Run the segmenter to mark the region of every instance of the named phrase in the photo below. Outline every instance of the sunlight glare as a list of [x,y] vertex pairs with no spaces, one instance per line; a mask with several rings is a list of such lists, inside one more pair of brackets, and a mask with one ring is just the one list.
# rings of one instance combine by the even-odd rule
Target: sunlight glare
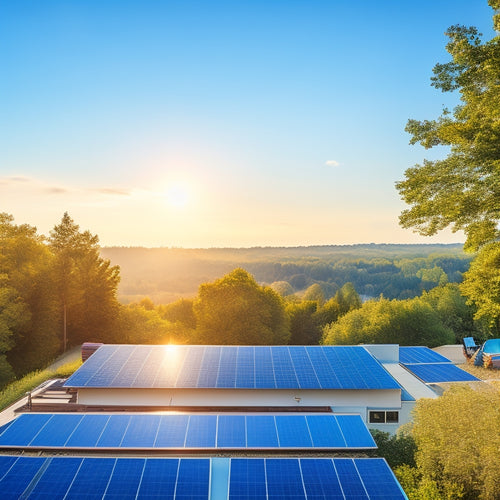
[[189,190],[186,185],[181,184],[177,183],[179,184],[174,184],[169,187],[166,192],[166,198],[168,203],[173,207],[179,209],[185,208],[188,205],[190,197],[189,194]]

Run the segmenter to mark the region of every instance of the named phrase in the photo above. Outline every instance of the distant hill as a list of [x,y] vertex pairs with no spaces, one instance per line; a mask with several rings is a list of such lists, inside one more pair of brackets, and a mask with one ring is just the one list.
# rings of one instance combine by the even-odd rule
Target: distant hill
[[333,295],[338,288],[348,281],[353,282],[358,292],[365,296],[377,296],[382,293],[389,298],[404,298],[421,294],[421,290],[435,287],[440,280],[460,281],[462,273],[468,268],[471,257],[464,253],[462,244],[401,245],[397,244],[361,244],[351,245],[288,247],[224,248],[200,249],[124,247],[104,247],[101,252],[102,256],[121,268],[120,301],[127,303],[148,296],[156,303],[168,303],[182,297],[195,296],[200,284],[219,278],[236,267],[242,267],[254,275],[258,282],[267,284],[286,283],[290,284],[294,292],[299,293],[314,283],[320,283],[327,296]]

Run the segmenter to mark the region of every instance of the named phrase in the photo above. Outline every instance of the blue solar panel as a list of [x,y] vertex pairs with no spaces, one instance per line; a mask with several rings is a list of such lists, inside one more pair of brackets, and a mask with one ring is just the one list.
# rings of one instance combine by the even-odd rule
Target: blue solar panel
[[357,448],[355,447],[363,448],[372,446],[373,447],[377,447],[369,431],[359,415],[337,415],[337,420],[340,426],[348,448]]
[[179,465],[179,460],[175,459],[166,460],[156,459],[148,459],[145,465],[137,498],[146,500],[147,499],[159,498],[167,500],[174,500],[176,482]]
[[[315,447],[336,448],[341,448],[346,447],[346,442],[337,420],[338,419],[331,415],[319,415],[312,418],[309,416],[306,417],[313,444]],[[366,428],[362,421],[362,426]]]
[[185,446],[189,448],[211,448],[215,447],[216,430],[217,422],[217,415],[190,415]]
[[300,460],[301,471],[308,500],[318,500],[322,499],[339,500],[345,500],[339,480],[331,460]]
[[82,463],[78,471],[74,477],[71,485],[68,490],[66,500],[99,500],[103,498],[105,492],[117,459],[109,458],[85,458]]
[[146,459],[129,458],[117,460],[114,468],[104,496],[105,500],[135,499],[140,483]]
[[209,491],[210,460],[205,459],[181,459],[179,469],[176,490],[176,500],[197,500],[208,499]]
[[171,458],[90,458],[56,457],[25,457],[0,457],[0,489],[2,499],[84,499],[88,500],[130,498],[147,499],[208,500],[211,481],[226,483],[229,500],[290,499],[306,499],[310,500],[329,499],[338,500],[342,499],[402,500],[406,497],[384,459],[302,458],[243,458],[221,459],[228,461],[228,469],[211,467],[211,459]]
[[24,457],[19,457],[0,481],[0,489],[2,500],[18,500],[31,483],[35,475],[39,472],[46,462],[47,458],[30,457],[27,459]]
[[94,447],[101,436],[102,433],[110,418],[109,415],[91,415],[85,415],[76,427],[65,444],[68,447]]
[[347,459],[342,460],[334,460],[334,465],[340,482],[346,498],[364,499],[368,499],[368,497],[362,481],[358,473],[353,460]]
[[120,446],[123,447],[141,447],[150,448],[154,446],[160,423],[160,415],[132,415],[127,429]]
[[120,346],[104,345],[66,382],[65,387],[101,387],[210,388],[313,389],[398,389],[398,384],[372,355],[363,346],[149,346]]
[[54,414],[30,443],[31,446],[63,446],[69,438],[77,426],[83,418],[83,415],[61,414]]
[[265,472],[264,459],[231,459],[230,477],[229,500],[267,500],[266,487],[266,476]]
[[30,493],[29,498],[35,500],[40,499],[52,500],[64,497],[67,491],[80,467],[83,460],[82,458],[72,458],[68,457],[60,458],[56,457],[48,460],[48,464],[43,473]]
[[131,416],[127,415],[111,415],[110,418],[110,423],[106,426],[101,435],[97,443],[97,447],[111,447],[109,448],[119,447],[122,441],[124,435],[129,424]]
[[237,357],[236,380],[236,387],[241,388],[255,388],[255,363],[254,346],[238,346]]
[[305,346],[289,346],[289,352],[293,362],[300,388],[305,389],[321,389],[321,386],[313,366],[306,350]]
[[284,415],[275,417],[280,447],[301,448],[307,448],[312,446],[311,438],[305,416],[300,415]]
[[354,461],[358,472],[361,478],[367,493],[370,499],[397,500],[404,498],[402,490],[400,486],[395,479],[394,475],[383,459],[373,459],[369,460],[363,459],[355,459]]
[[216,387],[221,388],[236,388],[236,370],[237,350],[237,346],[223,346],[221,352],[220,361]]
[[427,383],[455,382],[466,381],[478,381],[479,379],[450,363],[435,363],[433,364],[413,364],[405,365],[405,367],[422,380]]
[[[211,414],[183,415],[146,415],[142,414],[124,415],[117,414],[107,415],[80,415],[64,414],[54,415],[49,421],[50,426],[36,414],[23,414],[16,419],[0,438],[1,447],[111,448],[241,448],[362,448],[373,448],[375,444],[360,415],[337,415],[330,414],[286,415],[215,415]],[[18,439],[25,432],[30,438],[23,440]]]
[[189,415],[172,415],[167,418],[163,417],[161,419],[156,439],[154,446],[159,448],[163,447],[168,448],[180,448],[184,447],[189,419]]
[[420,346],[413,347],[409,347],[399,346],[399,357],[400,363],[404,364],[415,363],[436,363],[451,362],[449,359],[434,351],[426,347]]
[[298,459],[265,459],[268,493],[268,500],[299,499],[306,499],[303,485],[301,472]]
[[246,418],[247,442],[247,446],[252,448],[275,448],[279,447],[276,425],[274,417],[265,415],[253,416],[248,415]]
[[[30,414],[30,416],[21,415],[11,423],[11,424],[0,436],[0,444],[6,444],[14,446],[27,446],[50,419],[53,416],[49,414]],[[19,423],[24,418],[30,418],[30,424],[25,426]]]
[[246,448],[246,431],[245,416],[235,415],[218,415],[217,442],[217,447],[222,448]]

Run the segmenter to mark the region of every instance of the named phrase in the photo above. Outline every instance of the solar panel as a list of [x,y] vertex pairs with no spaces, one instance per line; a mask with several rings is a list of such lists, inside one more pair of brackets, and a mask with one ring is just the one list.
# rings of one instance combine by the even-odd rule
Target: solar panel
[[0,486],[3,499],[34,499],[46,498],[51,500],[66,499],[135,499],[208,500],[210,483],[227,483],[228,500],[291,499],[302,499],[307,500],[352,498],[374,500],[404,500],[406,497],[384,459],[374,458],[236,458],[226,459],[229,467],[213,467],[209,458],[99,458],[4,456],[0,458]]
[[304,389],[399,389],[398,384],[374,357],[362,346],[167,346],[150,346],[104,345],[79,368],[65,383],[66,387],[96,387],[173,388]]
[[465,371],[450,363],[435,363],[433,364],[411,364],[405,365],[406,368],[426,383],[456,382],[465,381],[478,381],[479,379]]
[[[20,498],[56,500],[61,499],[126,499],[130,498],[155,499],[175,498],[181,500],[208,500],[208,494],[210,478],[210,459],[170,458],[124,458],[24,457],[7,457],[12,464],[0,480],[1,494],[2,499],[16,499]],[[4,464],[6,460],[0,460],[0,466]]]
[[449,359],[436,352],[432,350],[427,347],[421,346],[409,347],[403,346],[399,346],[399,355],[400,363],[404,364],[415,363],[442,363],[451,362]]
[[[88,448],[199,449],[230,449],[317,448],[334,449],[357,448],[376,448],[375,444],[365,424],[359,415],[338,415],[324,414],[292,415],[216,415],[212,414],[178,415],[133,414],[87,415],[57,414],[41,419],[39,414],[21,414],[0,436],[0,447],[55,448]],[[19,439],[25,433],[26,439]]]

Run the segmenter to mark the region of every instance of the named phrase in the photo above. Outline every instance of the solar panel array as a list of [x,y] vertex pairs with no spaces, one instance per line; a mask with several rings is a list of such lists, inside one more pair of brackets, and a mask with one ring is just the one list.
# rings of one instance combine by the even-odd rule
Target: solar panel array
[[74,448],[207,449],[246,449],[321,448],[336,449],[377,448],[375,443],[360,415],[311,414],[307,415],[246,415],[226,414],[222,415],[206,414],[183,415],[121,414],[31,414],[21,414],[0,436],[0,448]]
[[399,348],[399,355],[400,363],[404,364],[427,363],[441,363],[445,362],[451,363],[451,361],[447,358],[427,347],[423,346],[415,346],[411,347],[401,346]]
[[358,499],[372,499],[397,500],[406,498],[384,459],[253,459],[236,459],[232,458],[230,469],[229,500],[300,499]]
[[194,459],[189,458],[175,459],[127,458],[23,457],[0,456],[0,492],[3,500],[20,498],[56,500],[61,499],[113,499],[120,500],[140,498],[149,499],[159,499],[200,500],[209,499],[210,459]]
[[363,346],[179,346],[103,345],[65,383],[65,387],[90,388],[211,388],[265,389],[400,389],[399,385],[374,357]]
[[447,358],[426,347],[399,347],[400,363],[407,369],[426,383],[458,382],[465,381],[478,381],[479,379],[456,366]]
[[220,472],[211,466],[211,459],[187,458],[109,458],[0,456],[0,490],[4,500],[23,498],[28,499],[125,499],[208,500],[211,496],[211,484],[225,482],[229,500],[274,500],[293,499],[316,500],[322,499],[391,500],[407,499],[384,459],[303,458],[299,459],[283,458],[270,459],[248,458],[229,458],[229,467],[222,477],[213,477]]

